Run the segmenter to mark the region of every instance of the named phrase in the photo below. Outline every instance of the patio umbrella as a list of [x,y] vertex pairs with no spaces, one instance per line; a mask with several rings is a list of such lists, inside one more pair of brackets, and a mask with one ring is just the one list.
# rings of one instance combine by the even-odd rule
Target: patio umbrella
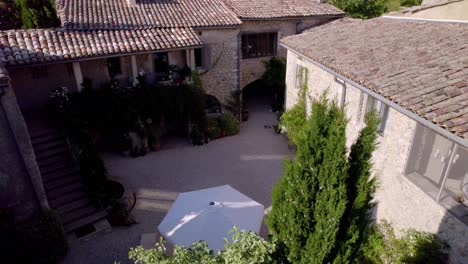
[[183,193],[179,194],[173,205],[163,220],[158,227],[160,234],[169,242],[173,245],[178,245],[187,247],[192,243],[202,240],[206,241],[210,249],[217,251],[223,250],[224,242],[224,238],[230,238],[229,232],[235,225],[241,230],[251,231],[259,233],[263,216],[263,212],[264,206],[227,185]]

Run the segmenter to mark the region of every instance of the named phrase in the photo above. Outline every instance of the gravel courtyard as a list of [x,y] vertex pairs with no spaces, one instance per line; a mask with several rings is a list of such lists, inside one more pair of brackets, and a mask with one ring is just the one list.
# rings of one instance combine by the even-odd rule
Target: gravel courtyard
[[284,158],[291,155],[284,137],[275,133],[272,127],[276,122],[276,114],[270,112],[267,102],[256,100],[249,103],[250,119],[242,124],[240,135],[220,139],[203,146],[196,147],[180,141],[169,143],[159,152],[153,152],[143,157],[137,158],[130,158],[108,153],[104,157],[110,176],[123,183],[128,193],[137,192],[137,203],[133,213],[139,224],[128,227],[114,227],[110,233],[99,233],[85,239],[72,244],[64,263],[96,263],[103,264],[112,263],[116,260],[123,264],[128,262],[128,249],[139,244],[141,233],[153,233],[175,199],[178,193],[227,184],[266,206],[271,206],[271,189],[275,182],[281,178]]

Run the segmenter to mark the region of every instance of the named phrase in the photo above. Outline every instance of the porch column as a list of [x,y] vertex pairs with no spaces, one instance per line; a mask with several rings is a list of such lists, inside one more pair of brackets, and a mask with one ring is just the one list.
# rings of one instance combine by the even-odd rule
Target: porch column
[[138,75],[138,71],[137,66],[136,56],[132,55],[131,58],[131,65],[132,69],[133,83],[134,85],[138,83],[138,78],[137,80]]
[[75,79],[77,90],[79,92],[81,92],[82,89],[83,77],[81,70],[81,67],[79,62],[73,62],[72,65],[73,72]]
[[189,58],[188,62],[190,63],[188,64],[191,70],[196,70],[195,61],[195,54],[194,49],[189,49],[188,52]]

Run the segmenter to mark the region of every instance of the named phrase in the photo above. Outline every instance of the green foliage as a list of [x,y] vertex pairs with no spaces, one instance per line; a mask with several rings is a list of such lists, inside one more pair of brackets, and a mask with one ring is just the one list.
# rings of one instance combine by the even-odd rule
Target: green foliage
[[372,161],[372,154],[376,147],[377,131],[379,122],[377,114],[373,112],[368,112],[365,118],[366,127],[362,129],[356,142],[352,145],[350,154],[348,159],[349,165],[347,184],[347,198],[349,202],[344,215],[341,221],[340,232],[337,240],[341,242],[336,245],[336,256],[333,262],[338,264],[345,263],[354,263],[360,252],[363,243],[367,240],[368,234],[367,230],[372,221],[371,210],[373,206],[372,202],[376,188],[376,178],[371,178]]
[[19,11],[16,6],[14,0],[4,0],[0,1],[0,30],[5,30],[21,28],[21,22],[19,16]]
[[206,134],[209,139],[214,139],[218,138],[222,136],[222,131],[220,127],[218,118],[208,118],[207,123],[207,127]]
[[12,217],[5,213],[0,212],[0,243],[2,250],[2,260],[6,263],[45,263],[43,264],[58,263],[66,254],[68,249],[68,245],[63,227],[57,214],[53,211],[49,211],[35,220],[16,224]]
[[16,0],[16,4],[20,14],[23,29],[38,28],[43,28],[56,27],[60,25],[60,22],[57,16],[55,8],[55,4],[53,0]]
[[381,15],[387,11],[386,0],[330,0],[330,3],[335,6],[344,11],[349,16],[355,18],[366,19],[376,17]]
[[242,110],[244,107],[242,100],[242,91],[240,90],[235,90],[230,92],[229,96],[225,99],[226,103],[224,105],[227,111],[228,111],[233,115],[239,120],[241,120],[241,114]]
[[299,138],[300,134],[305,126],[307,117],[307,107],[306,102],[307,104],[308,78],[308,72],[307,68],[300,68],[298,79],[303,79],[304,81],[298,92],[298,100],[296,104],[292,107],[283,113],[280,117],[280,126],[286,130],[288,137],[293,143],[297,145]]
[[340,222],[347,204],[347,197],[346,180],[349,167],[346,156],[346,144],[345,131],[347,122],[344,111],[338,107],[336,103],[327,100],[325,93],[321,98],[312,102],[312,115],[295,139],[297,150],[295,161],[286,161],[284,175],[279,184],[274,186],[272,198],[272,210],[267,220],[269,229],[273,236],[286,246],[288,260],[294,263],[321,263],[329,259],[337,238]]
[[197,72],[192,73],[193,85],[188,87],[190,90],[189,98],[188,96],[186,101],[190,102],[190,108],[188,112],[189,116],[189,119],[192,124],[192,131],[191,135],[194,145],[203,145],[206,141],[206,137],[205,132],[207,129],[207,118],[205,108],[205,93],[201,79]]
[[449,247],[447,243],[437,238],[437,236],[431,233],[412,230],[412,229],[404,231],[402,237],[397,237],[392,227],[389,223],[384,221],[382,224],[378,224],[372,227],[370,236],[368,242],[363,249],[363,263],[388,264],[425,264],[448,263],[448,253]]
[[226,240],[224,248],[221,252],[215,254],[204,241],[193,243],[190,247],[186,248],[176,246],[174,252],[173,256],[166,256],[164,242],[161,240],[154,249],[145,250],[142,247],[132,248],[129,253],[129,258],[136,263],[146,264],[179,263],[188,263],[186,264],[196,263],[272,263],[272,259],[270,256],[274,250],[275,245],[264,240],[253,232],[238,231],[236,227],[232,231],[231,241]]
[[221,131],[226,132],[228,136],[229,135],[234,135],[239,133],[240,129],[240,124],[238,119],[231,114],[222,114],[219,118],[219,124]]
[[421,5],[422,0],[330,0],[329,3],[337,7],[346,12],[347,15],[354,18],[367,19],[380,16],[381,15],[388,12],[397,11],[401,9],[401,7],[408,7],[412,6]]
[[221,252],[215,254],[204,241],[193,243],[190,247],[186,248],[176,246],[172,256],[165,255],[165,246],[162,240],[156,244],[155,248],[145,250],[140,246],[136,248],[131,248],[129,252],[129,259],[136,264],[190,264],[194,263],[209,264],[214,264],[235,263],[242,264],[253,263],[257,264],[268,263],[272,263],[272,259],[270,256],[273,252],[275,247],[274,244],[264,240],[253,232],[238,231],[236,227],[232,231],[231,241],[226,240],[224,248]]
[[265,71],[261,79],[264,84],[268,86],[268,88],[272,90],[275,98],[273,105],[273,110],[275,111],[284,110],[285,89],[286,67],[286,59],[279,57],[274,57],[269,60],[264,62],[265,67]]
[[401,6],[409,7],[413,6],[417,6],[422,4],[422,0],[401,0]]

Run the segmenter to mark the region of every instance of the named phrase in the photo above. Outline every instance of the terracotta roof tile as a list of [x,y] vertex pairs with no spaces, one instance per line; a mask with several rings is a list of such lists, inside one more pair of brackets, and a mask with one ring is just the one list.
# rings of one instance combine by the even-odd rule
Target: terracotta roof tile
[[278,18],[297,17],[320,16],[327,15],[340,16],[344,15],[344,12],[337,8],[329,4],[324,3],[320,3],[316,0],[253,0],[249,1],[243,0],[224,0],[241,19],[257,19]]
[[56,0],[58,13],[64,27],[71,29],[136,29],[162,27],[211,27],[234,26],[240,25],[241,22],[236,15],[222,0],[136,0],[136,5],[129,7],[126,0]]
[[282,43],[302,54],[340,74],[376,92],[411,111],[468,140],[468,23],[446,23],[400,20],[387,18],[379,18],[363,21],[345,18],[319,27],[313,28],[300,35],[286,37],[282,39]]
[[147,52],[166,49],[189,47],[198,46],[202,45],[201,41],[198,36],[192,29],[184,28],[180,28],[162,29],[126,30],[88,30],[84,31],[55,29],[14,30],[4,31],[0,31],[0,64],[11,65],[15,65],[32,64],[55,61],[64,61],[78,58],[82,58],[129,53]]

